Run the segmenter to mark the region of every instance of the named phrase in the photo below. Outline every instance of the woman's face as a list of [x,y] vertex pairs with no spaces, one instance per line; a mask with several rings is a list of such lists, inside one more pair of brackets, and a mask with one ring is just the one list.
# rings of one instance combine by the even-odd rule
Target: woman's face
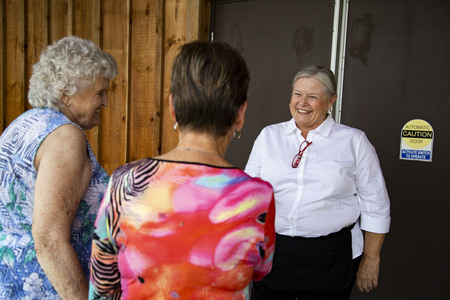
[[87,131],[100,124],[100,113],[102,106],[107,106],[108,101],[107,92],[109,85],[109,79],[101,78],[97,78],[95,82],[90,81],[92,80],[80,79],[78,80],[77,85],[78,90],[77,93],[71,96],[67,96],[62,100],[66,105],[62,111],[71,121],[77,124]]
[[290,104],[290,112],[295,121],[297,126],[302,132],[307,134],[311,130],[317,128],[326,118],[327,112],[332,106],[337,98],[336,96],[330,97],[328,93],[325,92],[322,84],[319,80],[313,77],[301,78],[295,83],[292,94]]

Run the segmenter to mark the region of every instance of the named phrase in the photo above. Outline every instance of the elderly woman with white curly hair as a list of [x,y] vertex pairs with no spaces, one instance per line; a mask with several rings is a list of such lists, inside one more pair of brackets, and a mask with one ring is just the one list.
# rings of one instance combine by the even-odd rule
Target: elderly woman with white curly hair
[[0,137],[0,299],[87,299],[91,237],[97,212],[108,180],[108,175],[98,163],[83,131],[99,125],[101,108],[107,105],[107,93],[110,80],[117,75],[117,64],[113,57],[91,42],[71,35],[62,39],[49,46],[42,52],[39,62],[34,65],[29,87],[28,100],[34,108],[22,114],[7,127]]

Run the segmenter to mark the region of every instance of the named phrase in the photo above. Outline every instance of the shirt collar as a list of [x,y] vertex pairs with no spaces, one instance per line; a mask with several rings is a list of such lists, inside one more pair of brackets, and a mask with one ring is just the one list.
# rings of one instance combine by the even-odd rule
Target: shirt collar
[[288,123],[285,129],[285,134],[287,135],[291,133],[295,132],[296,129],[298,129],[295,122],[294,118],[292,118]]
[[[331,115],[328,115],[328,116],[323,123],[319,125],[316,129],[312,130],[312,132],[316,132],[326,137],[328,137],[333,126],[335,122]],[[288,123],[286,128],[285,129],[285,134],[287,135],[295,131],[297,128],[294,118],[292,118]]]
[[311,131],[316,132],[326,137],[328,137],[333,126],[335,122],[331,115],[328,115],[328,116],[323,123],[319,125],[316,129],[315,129]]

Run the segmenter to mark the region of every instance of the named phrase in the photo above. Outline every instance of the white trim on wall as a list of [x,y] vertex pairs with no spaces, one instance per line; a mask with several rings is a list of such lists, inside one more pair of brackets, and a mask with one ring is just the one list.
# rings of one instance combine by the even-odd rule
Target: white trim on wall
[[337,91],[338,97],[333,108],[333,116],[336,122],[340,123],[341,119],[344,73],[347,31],[348,15],[349,0],[336,0],[335,3],[333,27],[332,46],[330,64],[330,68],[335,74],[337,82]]

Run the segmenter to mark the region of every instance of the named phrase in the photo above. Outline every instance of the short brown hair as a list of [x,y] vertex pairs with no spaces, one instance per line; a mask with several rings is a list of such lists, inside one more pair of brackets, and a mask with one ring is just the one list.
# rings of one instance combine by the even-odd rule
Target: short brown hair
[[236,120],[238,111],[242,104],[246,101],[250,78],[248,68],[243,58],[238,51],[225,43],[196,41],[184,45],[175,59],[172,69],[171,90],[176,119],[181,129],[186,129],[209,133],[215,136],[225,136]]

